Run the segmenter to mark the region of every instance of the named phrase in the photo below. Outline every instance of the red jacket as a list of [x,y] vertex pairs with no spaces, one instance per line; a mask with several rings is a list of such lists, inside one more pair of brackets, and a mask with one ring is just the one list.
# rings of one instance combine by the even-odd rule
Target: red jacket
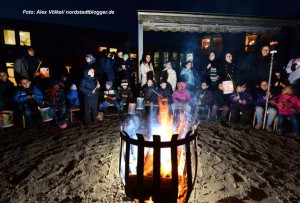
[[276,96],[273,101],[277,102],[274,104],[276,105],[278,109],[278,113],[282,115],[288,115],[293,114],[300,113],[300,100],[297,96],[284,94],[283,94]]

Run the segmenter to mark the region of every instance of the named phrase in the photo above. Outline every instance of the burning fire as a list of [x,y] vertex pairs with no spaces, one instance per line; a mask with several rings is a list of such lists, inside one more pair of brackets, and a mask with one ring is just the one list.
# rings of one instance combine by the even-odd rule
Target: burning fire
[[[158,119],[159,127],[155,130],[155,134],[161,135],[161,141],[170,141],[173,134],[178,134],[180,139],[183,134],[185,135],[188,129],[188,122],[186,118],[185,111],[181,115],[177,122],[173,125],[173,116],[169,112],[169,107],[168,102],[164,102],[159,99],[159,110]],[[179,193],[179,199],[185,199],[182,195],[184,196],[186,188],[186,175],[184,175],[185,157],[185,151],[181,148],[177,150],[178,152],[177,159],[178,157],[178,167],[179,183],[178,187]],[[171,152],[171,148],[161,149],[161,177],[167,180],[171,180],[172,176]],[[147,149],[144,161],[144,176],[152,176],[153,170],[153,149]],[[149,202],[152,202],[151,197]]]

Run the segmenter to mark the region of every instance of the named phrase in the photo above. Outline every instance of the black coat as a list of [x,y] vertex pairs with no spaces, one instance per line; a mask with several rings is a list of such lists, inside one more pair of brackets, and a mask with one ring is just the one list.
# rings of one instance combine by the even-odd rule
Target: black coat
[[84,72],[84,78],[81,80],[80,85],[80,89],[84,96],[84,100],[87,101],[99,100],[98,99],[98,97],[100,88],[97,88],[95,92],[96,93],[92,93],[93,89],[94,90],[97,85],[97,81],[95,77],[92,78],[92,77],[88,75],[88,69],[85,69]]

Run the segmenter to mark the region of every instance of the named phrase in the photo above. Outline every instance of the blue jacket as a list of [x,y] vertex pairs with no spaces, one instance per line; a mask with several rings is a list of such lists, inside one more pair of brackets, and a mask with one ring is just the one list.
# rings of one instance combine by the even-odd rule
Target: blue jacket
[[114,82],[115,78],[114,69],[113,71],[113,66],[115,62],[115,61],[116,60],[112,59],[106,57],[102,59],[101,62],[101,66],[103,70],[107,75],[108,79],[108,81],[110,81]]
[[79,106],[80,102],[79,104],[78,91],[76,90],[72,90],[67,94],[67,98],[69,99],[71,105],[78,106]]
[[[14,97],[14,101],[18,103],[19,107],[21,108],[24,106],[22,105],[31,104],[36,104],[42,106],[43,104],[43,95],[41,91],[36,87],[34,87],[36,86],[25,89],[23,88],[18,89]],[[34,95],[36,96],[32,99],[27,98],[28,95]]]
[[98,96],[100,88],[97,88],[95,92],[96,93],[92,93],[92,92],[95,88],[97,85],[97,81],[94,76],[93,78],[87,74],[90,69],[85,69],[84,72],[84,78],[81,80],[80,85],[80,89],[82,92],[84,96],[84,100],[87,101],[89,101],[98,100]]
[[[261,89],[260,89],[256,91],[256,100],[254,101],[254,105],[257,106],[265,106],[266,102],[267,101],[263,98],[266,96],[266,91],[265,91]],[[273,94],[269,99],[269,101],[273,99],[274,98]],[[270,103],[269,106],[272,106]]]

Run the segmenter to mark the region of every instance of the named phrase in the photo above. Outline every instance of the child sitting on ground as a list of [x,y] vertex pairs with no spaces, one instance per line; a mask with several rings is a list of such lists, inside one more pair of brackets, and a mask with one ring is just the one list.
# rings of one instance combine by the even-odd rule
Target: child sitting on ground
[[120,106],[117,100],[118,98],[119,100],[119,95],[117,91],[114,89],[113,89],[112,85],[113,85],[111,81],[107,81],[105,85],[106,85],[106,90],[104,92],[104,97],[105,101],[102,104],[102,110],[105,117],[107,114],[107,108],[109,104],[113,104],[117,110],[118,114],[120,114],[121,113],[120,108]]
[[299,136],[300,134],[299,122],[296,114],[299,113],[300,107],[300,99],[294,95],[296,93],[295,92],[292,86],[285,86],[281,94],[277,96],[272,100],[271,99],[270,103],[276,105],[278,109],[278,125],[277,134],[279,135],[283,135],[284,129],[284,122],[287,117],[289,117],[291,121],[293,128],[293,135],[295,136]]
[[121,82],[121,86],[122,87],[118,88],[118,93],[120,97],[120,104],[119,102],[121,112],[123,112],[124,104],[125,102],[128,106],[128,103],[132,101],[133,97],[133,95],[130,87],[128,87],[128,83],[127,80],[122,80]]
[[[39,125],[39,123],[40,125],[42,120],[41,115],[39,112],[39,106],[40,108],[43,104],[43,95],[41,91],[36,87],[35,86],[31,87],[31,82],[30,80],[26,78],[22,78],[19,85],[21,86],[16,93],[14,97],[14,101],[18,104],[18,107],[23,114],[24,114],[27,127],[31,127],[33,123],[33,118],[37,119],[36,120],[35,123]],[[32,113],[34,113],[34,117]]]
[[[233,93],[230,98],[231,100],[230,108],[231,116],[231,122],[236,123],[238,122],[238,119],[240,122],[240,124],[244,124],[246,125],[250,123],[252,106],[253,102],[253,98],[251,94],[247,89],[246,84],[244,84],[237,86],[236,91],[236,92]],[[240,111],[242,114],[241,116],[239,120],[239,118]]]

